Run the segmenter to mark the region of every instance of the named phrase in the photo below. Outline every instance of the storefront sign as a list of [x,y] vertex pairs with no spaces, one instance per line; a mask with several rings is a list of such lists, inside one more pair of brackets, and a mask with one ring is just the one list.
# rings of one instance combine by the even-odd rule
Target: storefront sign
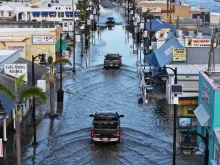
[[8,49],[11,50],[20,50],[22,53],[24,50],[24,46],[8,46]]
[[198,100],[179,100],[179,105],[198,105]]
[[148,12],[152,13],[161,13],[161,8],[157,7],[142,7],[142,12],[150,11]]
[[173,51],[173,61],[186,61],[186,48],[174,48]]
[[204,83],[203,82],[202,96],[202,100],[208,105],[209,105],[209,101],[210,91],[206,84]]
[[211,39],[194,39],[186,38],[185,41],[185,47],[210,47],[211,45]]
[[170,28],[163,28],[160,30],[162,30],[166,32],[170,32]]
[[2,139],[0,139],[0,157],[3,157],[3,148]]
[[4,64],[4,73],[13,77],[17,78],[22,75],[25,74],[24,81],[27,82],[27,64]]
[[47,45],[54,44],[54,37],[52,36],[32,36],[32,40],[33,44],[40,45]]

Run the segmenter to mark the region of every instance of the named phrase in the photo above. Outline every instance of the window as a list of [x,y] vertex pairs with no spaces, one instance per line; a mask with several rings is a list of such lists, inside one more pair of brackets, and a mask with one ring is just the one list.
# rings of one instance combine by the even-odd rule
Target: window
[[187,108],[187,114],[194,114],[194,112],[193,112],[195,108]]
[[66,7],[66,10],[68,10],[68,7]]
[[68,27],[68,24],[66,23],[65,22],[64,27]]
[[58,17],[64,17],[64,12],[58,12]]
[[72,22],[70,22],[70,25],[72,25]]
[[12,13],[10,12],[7,14],[10,16],[12,16]]
[[51,3],[54,3],[54,0],[51,0]]
[[56,3],[59,3],[59,0],[56,0]]
[[1,12],[1,16],[4,16],[4,12],[2,10]]
[[58,9],[57,6],[56,9]]

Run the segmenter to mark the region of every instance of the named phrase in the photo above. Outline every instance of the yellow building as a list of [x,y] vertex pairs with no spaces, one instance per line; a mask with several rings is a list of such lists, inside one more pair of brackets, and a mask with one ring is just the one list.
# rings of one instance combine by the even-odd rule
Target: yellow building
[[150,10],[151,13],[156,16],[160,16],[160,19],[166,22],[169,22],[170,18],[171,18],[171,22],[174,23],[174,20],[178,18],[176,17],[179,17],[179,19],[190,18],[198,18],[196,17],[200,15],[200,17],[206,20],[202,20],[206,22],[210,21],[210,12],[206,11],[202,9],[197,9],[193,8],[187,4],[171,4],[171,17],[170,15],[170,3],[168,7],[166,1],[141,1],[137,2],[137,4],[138,7],[142,7],[142,11],[145,12],[146,10]]
[[47,55],[48,56],[53,56],[54,59],[56,59],[56,44],[60,37],[61,27],[56,27],[58,28],[0,28],[0,49],[19,50],[20,48],[21,53],[21,57],[31,61],[32,59],[32,55],[37,56],[35,55],[42,54],[42,53]]

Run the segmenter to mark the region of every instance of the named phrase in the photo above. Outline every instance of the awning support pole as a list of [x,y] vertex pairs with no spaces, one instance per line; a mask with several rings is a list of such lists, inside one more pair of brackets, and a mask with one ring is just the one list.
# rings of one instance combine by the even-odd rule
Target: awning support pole
[[6,126],[6,117],[3,122],[3,139],[5,143],[7,140]]

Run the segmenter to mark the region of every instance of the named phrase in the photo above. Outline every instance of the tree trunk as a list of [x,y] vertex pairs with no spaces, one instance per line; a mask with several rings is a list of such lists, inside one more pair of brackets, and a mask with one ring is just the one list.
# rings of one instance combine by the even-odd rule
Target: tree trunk
[[16,153],[17,161],[17,165],[21,165],[21,145],[20,132],[21,134],[20,126],[20,122],[18,118],[16,117],[15,121],[16,125]]
[[55,113],[55,104],[54,106],[55,102],[55,100],[54,97],[55,99],[54,93],[55,95],[54,90],[55,92],[54,87],[54,81],[52,80],[50,80],[50,117],[54,117]]

